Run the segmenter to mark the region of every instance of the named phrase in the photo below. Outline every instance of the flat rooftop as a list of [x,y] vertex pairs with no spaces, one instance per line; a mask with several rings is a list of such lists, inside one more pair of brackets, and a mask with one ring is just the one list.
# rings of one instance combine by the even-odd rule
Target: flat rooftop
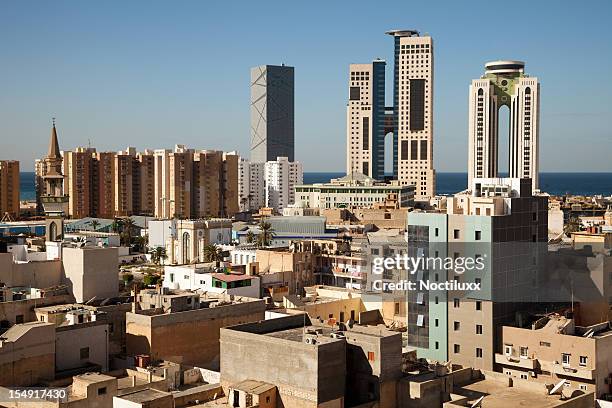
[[136,403],[140,403],[151,402],[163,397],[169,396],[171,394],[153,389],[150,388],[138,391],[137,391],[120,396],[120,398],[129,401]]
[[481,380],[462,387],[455,388],[453,393],[469,398],[468,403],[464,406],[470,406],[483,396],[482,406],[489,408],[504,408],[527,407],[549,408],[558,406],[561,402],[566,404],[567,400],[561,401],[559,395],[549,395],[542,392],[528,391],[514,387],[507,387],[503,383],[492,380]]
[[305,338],[305,337],[309,337],[307,330],[312,329],[321,329],[323,332],[317,335],[317,343],[330,343],[335,342],[340,340],[331,337],[331,333],[338,332],[337,330],[333,330],[329,327],[309,326],[294,328],[271,332],[263,334],[263,335],[276,338],[303,343]]

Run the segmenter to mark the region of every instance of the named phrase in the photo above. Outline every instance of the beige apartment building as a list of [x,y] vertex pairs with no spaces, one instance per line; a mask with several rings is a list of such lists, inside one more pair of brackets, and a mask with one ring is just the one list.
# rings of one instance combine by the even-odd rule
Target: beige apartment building
[[7,216],[12,219],[16,219],[19,217],[20,209],[20,187],[19,162],[12,160],[2,160],[0,163],[0,218]]
[[586,327],[576,326],[574,319],[554,314],[536,320],[530,327],[524,328],[504,326],[502,330],[503,350],[495,354],[495,362],[500,365],[503,373],[510,377],[544,384],[558,384],[563,380],[563,391],[569,395],[576,391],[595,393],[596,398],[603,398],[606,393],[610,397],[610,384],[612,380],[612,333],[607,322]]

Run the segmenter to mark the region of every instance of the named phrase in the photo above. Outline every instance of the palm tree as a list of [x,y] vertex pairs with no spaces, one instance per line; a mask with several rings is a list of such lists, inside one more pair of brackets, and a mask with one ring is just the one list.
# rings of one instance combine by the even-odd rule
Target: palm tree
[[151,253],[152,260],[155,264],[160,265],[161,261],[166,259],[167,258],[166,251],[164,248],[160,247],[156,247]]
[[122,227],[126,237],[127,245],[130,245],[132,242],[132,238],[136,225],[134,220],[129,217],[127,217],[123,219],[122,218],[121,223]]
[[219,261],[221,257],[221,252],[220,248],[217,248],[217,246],[213,244],[208,244],[203,247],[203,254],[204,262],[212,262]]
[[270,223],[263,218],[262,218],[259,224],[260,233],[257,237],[257,243],[259,247],[266,247],[271,245],[271,242],[274,236],[274,231]]
[[111,225],[111,230],[115,233],[120,233],[122,230],[122,220],[115,218],[112,224]]
[[254,243],[255,241],[255,236],[251,229],[246,234],[246,242],[250,244]]
[[580,231],[580,221],[578,217],[574,216],[570,216],[570,217],[567,223],[565,223],[564,228],[564,233],[568,236],[570,236],[572,232],[575,232]]
[[97,230],[100,225],[99,221],[95,219],[93,219],[90,223],[91,226],[93,231],[97,231]]

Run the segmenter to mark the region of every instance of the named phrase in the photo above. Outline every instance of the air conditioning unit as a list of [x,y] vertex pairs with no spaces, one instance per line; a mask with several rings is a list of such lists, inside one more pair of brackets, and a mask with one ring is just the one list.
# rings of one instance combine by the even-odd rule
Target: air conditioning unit
[[536,378],[536,374],[535,371],[529,371],[528,373],[531,377]]

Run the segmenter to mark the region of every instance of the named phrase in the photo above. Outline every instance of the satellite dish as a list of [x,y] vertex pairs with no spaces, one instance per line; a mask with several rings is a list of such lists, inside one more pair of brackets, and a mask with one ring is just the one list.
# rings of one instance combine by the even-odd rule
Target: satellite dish
[[552,395],[558,392],[562,388],[566,381],[567,380],[563,379],[558,383],[550,390],[549,395]]

